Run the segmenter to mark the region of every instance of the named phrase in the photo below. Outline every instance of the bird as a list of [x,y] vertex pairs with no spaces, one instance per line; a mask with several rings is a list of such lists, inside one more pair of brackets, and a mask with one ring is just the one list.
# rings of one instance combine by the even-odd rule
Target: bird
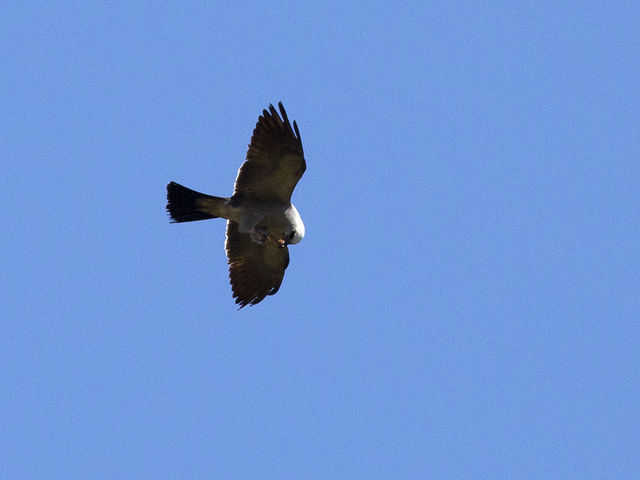
[[299,243],[305,235],[305,227],[298,210],[291,202],[292,192],[307,168],[297,122],[290,123],[283,104],[278,102],[279,113],[271,103],[259,117],[253,132],[245,159],[238,171],[234,186],[233,194],[229,197],[219,197],[198,192],[172,181],[167,186],[167,210],[172,224],[216,218],[227,219],[225,248],[229,269],[229,278],[234,299],[240,310],[248,305],[256,305],[267,297],[278,292],[290,260],[288,246]]

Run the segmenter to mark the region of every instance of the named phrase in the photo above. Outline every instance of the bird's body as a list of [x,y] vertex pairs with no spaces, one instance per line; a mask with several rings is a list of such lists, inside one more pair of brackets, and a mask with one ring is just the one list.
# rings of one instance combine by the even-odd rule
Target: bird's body
[[253,305],[278,291],[289,262],[288,245],[299,243],[305,234],[304,224],[296,208],[290,202],[292,192],[306,168],[299,132],[295,121],[292,129],[283,106],[279,103],[282,119],[272,105],[259,118],[250,143],[246,160],[240,168],[235,183],[234,194],[230,197],[218,197],[200,193],[173,182],[167,185],[168,211],[173,222],[186,222],[220,217],[227,219],[227,236],[225,246],[230,267],[229,274],[234,296],[241,308],[249,304]]

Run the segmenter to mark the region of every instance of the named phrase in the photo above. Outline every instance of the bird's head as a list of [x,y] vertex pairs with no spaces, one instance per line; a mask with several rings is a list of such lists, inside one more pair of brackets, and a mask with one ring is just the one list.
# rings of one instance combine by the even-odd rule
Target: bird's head
[[305,234],[305,227],[299,214],[295,206],[291,205],[290,206],[286,213],[289,221],[289,225],[285,229],[284,233],[284,237],[286,244],[296,244],[300,242],[303,238]]
[[286,232],[285,241],[286,244],[296,244],[300,242],[304,236],[304,226],[302,226],[302,230],[300,231],[293,229],[288,232]]

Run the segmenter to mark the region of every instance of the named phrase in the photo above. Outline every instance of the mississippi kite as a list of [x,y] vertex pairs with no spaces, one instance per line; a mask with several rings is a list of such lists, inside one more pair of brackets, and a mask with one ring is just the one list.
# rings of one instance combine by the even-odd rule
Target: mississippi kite
[[227,219],[226,240],[225,246],[229,267],[229,276],[235,301],[241,308],[259,303],[268,295],[274,295],[279,289],[289,262],[288,244],[298,244],[305,235],[305,228],[297,209],[291,203],[291,196],[306,167],[299,130],[295,121],[292,128],[281,101],[279,105],[280,116],[272,104],[259,117],[249,145],[246,160],[239,169],[235,183],[233,195],[229,198],[213,196],[200,193],[173,182],[167,185],[167,210],[173,222],[187,222],[221,217]]

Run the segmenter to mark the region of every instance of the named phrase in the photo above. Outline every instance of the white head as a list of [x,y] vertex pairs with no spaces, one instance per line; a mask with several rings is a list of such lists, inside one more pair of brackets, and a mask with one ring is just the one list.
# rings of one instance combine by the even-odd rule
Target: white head
[[287,212],[287,216],[290,224],[285,233],[287,238],[285,239],[287,244],[296,244],[300,242],[303,238],[305,234],[305,227],[299,214],[295,206],[291,205]]

